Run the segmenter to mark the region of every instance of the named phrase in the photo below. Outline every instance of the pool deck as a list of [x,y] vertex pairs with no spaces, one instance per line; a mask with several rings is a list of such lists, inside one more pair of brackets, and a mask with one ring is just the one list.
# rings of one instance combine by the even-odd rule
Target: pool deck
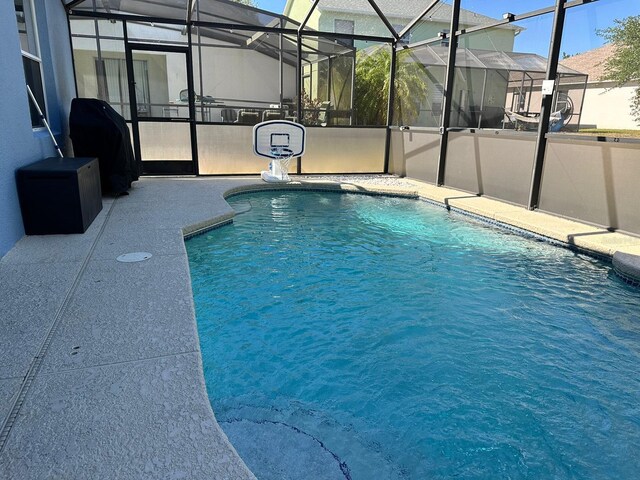
[[[128,196],[103,199],[103,210],[84,235],[25,236],[0,262],[0,478],[111,479],[244,479],[255,478],[243,463],[216,422],[208,400],[203,378],[184,235],[232,218],[234,213],[223,198],[236,191],[274,188],[255,177],[233,178],[147,178],[135,183]],[[640,238],[606,230],[462,192],[405,179],[357,178],[342,183],[305,179],[285,187],[385,193],[427,199],[449,207],[517,227],[596,254],[615,257],[623,272],[632,277],[640,271]],[[153,253],[151,259],[138,263],[121,263],[114,260],[121,254],[140,251]]]

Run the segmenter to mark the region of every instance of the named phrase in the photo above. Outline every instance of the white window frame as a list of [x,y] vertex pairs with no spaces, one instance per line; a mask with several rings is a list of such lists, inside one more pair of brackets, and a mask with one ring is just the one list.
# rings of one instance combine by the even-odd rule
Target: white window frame
[[[355,21],[353,20],[334,18],[334,32],[342,34],[355,35]],[[353,47],[355,43],[355,39],[351,38],[349,40],[345,39],[339,39],[340,42],[351,47]],[[344,28],[348,26],[351,28]]]
[[[49,110],[47,102],[46,87],[41,56],[40,42],[38,29],[35,9],[34,0],[23,0],[23,9],[25,24],[27,38],[33,42],[33,46],[36,52],[34,53],[23,50],[21,45],[21,56],[39,64],[39,70],[42,87],[42,96],[44,100],[44,112],[45,120],[48,116]],[[33,131],[45,130],[45,125],[32,126]],[[32,100],[27,97],[30,113]],[[27,80],[25,76],[25,85]]]

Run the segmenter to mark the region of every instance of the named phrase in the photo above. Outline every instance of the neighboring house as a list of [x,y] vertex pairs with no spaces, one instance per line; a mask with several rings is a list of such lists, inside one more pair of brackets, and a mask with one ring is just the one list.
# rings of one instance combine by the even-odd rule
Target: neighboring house
[[20,167],[55,154],[52,142],[37,115],[30,106],[26,86],[28,82],[44,108],[47,119],[59,143],[66,149],[68,116],[71,100],[75,95],[75,91],[67,17],[62,2],[50,0],[3,0],[0,4],[0,86],[2,93],[2,107],[0,114],[0,201],[0,258],[24,235],[15,181],[15,170]]
[[[441,33],[449,32],[452,12],[452,5],[441,3],[420,20],[400,41],[405,44],[414,43],[424,40],[435,39],[430,45],[413,51],[412,58],[429,56],[432,48],[442,51],[435,63],[424,63],[429,69],[425,80],[429,86],[429,95],[423,99],[420,117],[417,122],[420,126],[436,127],[440,125],[445,67],[443,62],[449,38],[438,39]],[[350,79],[352,64],[344,58],[354,56],[354,50],[375,51],[374,43],[361,41],[349,42],[342,39],[338,42],[352,51],[325,53],[326,59],[318,56],[319,60],[303,66],[303,88],[310,98],[322,102],[334,111],[350,112],[353,108],[353,98],[349,84],[345,88],[343,79]],[[366,0],[347,2],[340,0],[321,0],[309,19],[306,28],[323,32],[388,37],[392,36],[384,23]],[[514,25],[508,24],[460,37],[458,44],[460,48],[494,52],[513,52],[515,38],[523,29]],[[378,6],[398,34],[425,10],[426,4],[423,0],[375,0]],[[304,20],[314,2],[307,0],[288,0],[284,9],[284,15],[300,22]],[[460,15],[460,28],[469,28],[497,23],[497,19],[463,9]],[[469,86],[458,85],[458,109],[468,109],[474,100]],[[506,80],[493,88],[501,91],[491,97],[496,108],[503,110],[506,93]],[[477,123],[475,118],[460,122],[460,126]],[[490,106],[478,100],[478,105],[482,104],[485,109]],[[469,76],[467,84],[476,83]],[[478,82],[482,83],[482,73]],[[333,123],[341,123],[335,119]]]
[[[325,32],[347,33],[378,36],[390,36],[389,32],[369,3],[365,0],[350,2],[342,0],[321,0],[308,22],[308,28]],[[414,42],[437,37],[440,32],[449,31],[451,19],[451,5],[441,3],[430,12],[421,21],[402,41],[407,42]],[[513,51],[514,37],[523,29],[510,25],[499,28],[492,29],[489,35],[476,35],[462,38],[459,46],[469,48],[508,51]],[[422,0],[377,0],[376,3],[398,33],[425,9],[426,3]],[[304,19],[313,2],[306,0],[287,0],[284,10],[284,15],[300,22]],[[467,10],[461,9],[460,28],[465,28],[496,23],[496,19]]]
[[601,47],[578,54],[561,60],[561,64],[572,69],[588,74],[588,81],[583,104],[581,120],[582,128],[617,129],[635,129],[639,128],[631,113],[630,107],[635,90],[640,84],[639,80],[617,88],[615,82],[603,79],[606,70],[606,60],[614,54],[616,47],[612,44],[607,44]]

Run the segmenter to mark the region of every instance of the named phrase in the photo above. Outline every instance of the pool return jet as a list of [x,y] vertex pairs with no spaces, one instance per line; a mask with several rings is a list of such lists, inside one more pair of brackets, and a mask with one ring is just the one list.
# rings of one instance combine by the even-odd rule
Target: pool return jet
[[295,157],[299,157],[304,154],[306,145],[306,131],[305,127],[297,123],[285,120],[273,120],[260,123],[253,127],[253,150],[255,155],[271,159],[268,171],[262,171],[261,176],[264,181],[270,183],[283,183],[291,181],[288,172],[291,159]]

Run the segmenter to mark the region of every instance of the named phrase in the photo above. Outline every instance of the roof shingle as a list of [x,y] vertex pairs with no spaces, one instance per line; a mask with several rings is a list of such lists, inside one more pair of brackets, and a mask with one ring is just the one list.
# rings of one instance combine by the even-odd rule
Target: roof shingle
[[614,44],[606,44],[601,47],[568,57],[560,61],[561,65],[589,75],[589,81],[594,82],[603,81],[602,78],[606,72],[606,60],[615,54],[616,48]]

